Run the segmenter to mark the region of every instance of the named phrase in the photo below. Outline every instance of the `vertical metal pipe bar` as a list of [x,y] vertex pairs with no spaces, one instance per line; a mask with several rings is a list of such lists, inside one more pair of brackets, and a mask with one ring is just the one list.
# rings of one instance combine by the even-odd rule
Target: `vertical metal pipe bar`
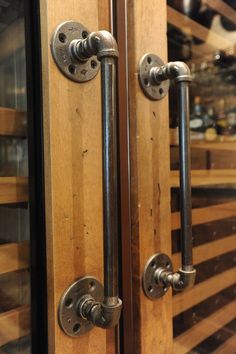
[[116,127],[117,123],[116,102],[116,72],[115,59],[112,57],[104,57],[101,61],[102,104],[102,126],[103,160],[103,208],[104,246],[104,303],[109,306],[115,306],[118,302],[118,197],[117,150],[117,131]]
[[181,228],[181,237],[182,259],[182,270],[189,271],[193,269],[192,250],[192,216],[191,193],[191,172],[190,149],[190,137],[189,122],[190,118],[189,109],[189,82],[180,82],[177,84],[178,90],[178,98],[179,135],[179,150],[180,172],[180,194]]

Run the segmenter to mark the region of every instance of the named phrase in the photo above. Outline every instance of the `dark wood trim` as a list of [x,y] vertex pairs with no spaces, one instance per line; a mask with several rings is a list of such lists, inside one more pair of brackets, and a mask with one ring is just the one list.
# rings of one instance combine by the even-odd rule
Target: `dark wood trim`
[[112,16],[113,22],[112,27],[118,43],[119,52],[118,71],[118,101],[119,123],[119,159],[120,181],[120,194],[121,246],[121,256],[120,263],[121,265],[120,280],[123,304],[123,311],[120,329],[120,352],[124,354],[134,353],[133,338],[134,337],[133,320],[132,272],[131,249],[131,222],[130,199],[130,170],[129,137],[129,118],[128,95],[128,87],[127,32],[127,7],[126,0],[114,0],[112,3],[113,12]]
[[31,287],[31,352],[48,354],[48,342],[47,309],[47,285],[46,250],[45,215],[44,170],[44,157],[43,146],[44,142],[43,135],[43,111],[42,88],[41,38],[40,21],[40,12],[39,10],[40,0],[25,0],[25,28],[26,50],[27,84],[27,117],[28,139],[29,173],[29,197],[30,219],[30,263]]

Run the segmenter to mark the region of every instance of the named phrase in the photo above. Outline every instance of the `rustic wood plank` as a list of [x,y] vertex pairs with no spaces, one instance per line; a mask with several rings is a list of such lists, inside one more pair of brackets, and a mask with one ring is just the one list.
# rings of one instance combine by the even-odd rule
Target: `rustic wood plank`
[[234,334],[227,340],[215,350],[211,353],[214,354],[235,354],[236,348],[236,334]]
[[0,204],[7,204],[14,203],[27,202],[28,200],[28,177],[22,177],[18,176],[20,177],[0,177]]
[[209,279],[196,285],[192,288],[182,293],[176,294],[178,295],[173,296],[173,316],[175,316],[199,303],[204,300],[211,296],[232,285],[236,282],[236,275],[235,268],[232,268]]
[[207,28],[186,16],[181,13],[173,8],[167,5],[167,14],[168,22],[174,26],[181,29],[183,31],[188,34],[194,35],[196,37],[204,41],[208,45],[209,50],[224,49],[229,47],[233,45],[233,42],[219,35],[215,32]]
[[[192,187],[205,186],[217,185],[236,184],[236,170],[234,169],[221,169],[215,170],[211,169],[213,170],[192,170],[191,173],[191,183]],[[179,187],[179,172],[177,171],[171,171],[171,187]]]
[[0,315],[0,346],[2,346],[10,342],[18,339],[29,334],[30,332],[30,307],[28,306],[23,306],[16,309],[2,313]]
[[18,110],[8,108],[0,107],[0,135],[6,136],[21,137],[26,137],[27,118],[26,113],[27,112],[20,111],[16,111]]
[[[192,225],[195,225],[202,224],[231,217],[236,215],[236,202],[230,202],[228,203],[223,203],[211,206],[200,208],[192,209]],[[171,214],[171,220],[172,230],[176,230],[180,228],[180,214],[179,212],[175,212]]]
[[200,343],[208,337],[222,328],[222,327],[235,318],[236,308],[236,301],[233,301],[216,312],[214,314],[203,320],[182,334],[175,338],[174,343],[174,354],[182,354],[189,353],[189,351]]
[[[160,0],[153,2],[142,0],[138,1],[128,1],[128,41],[129,85],[130,143],[131,165],[131,193],[132,243],[133,299],[134,305],[133,309],[134,317],[134,352],[138,354],[146,354],[155,353],[157,349],[161,353],[172,353],[172,336],[171,291],[164,297],[153,302],[144,296],[141,281],[145,264],[150,257],[158,251],[166,253],[170,253],[170,196],[169,171],[170,167],[169,152],[169,133],[168,104],[167,97],[160,101],[151,101],[143,93],[139,85],[137,70],[140,59],[144,54],[149,52],[158,54],[167,63],[166,18],[166,2]],[[158,32],[158,41],[156,36]]]
[[102,329],[96,328],[77,339],[66,336],[58,325],[57,314],[57,307],[63,293],[76,279],[88,275],[94,276],[103,283],[103,239],[102,162],[101,119],[101,96],[100,73],[91,81],[81,84],[68,80],[58,69],[52,57],[50,49],[51,37],[55,28],[62,22],[73,19],[81,23],[91,31],[109,29],[108,24],[110,17],[109,0],[68,0],[62,4],[61,0],[42,0],[40,3],[41,19],[43,103],[45,167],[47,264],[48,283],[51,289],[48,293],[48,319],[49,353],[69,353],[74,354],[79,352],[89,354],[115,352],[115,344],[112,336]]
[[0,275],[10,272],[26,269],[29,267],[29,243],[30,242],[27,241],[20,243],[13,243],[0,245]]
[[198,143],[196,142],[191,144],[191,148],[207,150],[208,151],[214,150],[227,151],[235,151],[236,149],[236,142],[200,142]]
[[[213,258],[231,251],[235,250],[236,246],[236,235],[231,235],[233,236],[228,236],[222,239],[210,242],[204,244],[193,248],[193,262],[195,265]],[[181,265],[181,253],[177,253],[172,255],[172,257],[174,269],[178,269]]]
[[231,22],[235,24],[236,24],[236,12],[231,6],[227,5],[224,1],[220,0],[204,0],[204,3],[208,6],[217,11],[217,12],[225,17]]

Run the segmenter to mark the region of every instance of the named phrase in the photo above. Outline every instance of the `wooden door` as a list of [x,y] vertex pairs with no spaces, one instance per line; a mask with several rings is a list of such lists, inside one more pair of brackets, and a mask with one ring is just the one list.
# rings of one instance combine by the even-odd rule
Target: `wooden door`
[[81,84],[73,82],[63,75],[54,62],[51,52],[50,45],[52,36],[56,27],[64,21],[73,20],[80,22],[91,31],[96,31],[102,29],[110,30],[110,14],[109,1],[76,1],[42,0],[40,4],[42,59],[43,102],[44,130],[45,184],[46,222],[47,246],[48,298],[48,333],[49,353],[92,353],[114,353],[116,348],[115,339],[115,330],[106,330],[95,328],[89,333],[78,338],[68,337],[60,328],[58,322],[58,305],[64,291],[77,279],[86,275],[93,275],[103,283],[103,232],[102,171],[101,96],[100,73],[91,81]]
[[[235,78],[236,61],[235,46],[236,41],[235,6],[233,1],[178,1],[161,1],[149,2],[141,1],[127,1],[127,29],[130,144],[131,203],[132,285],[132,312],[133,338],[124,344],[127,353],[235,353],[235,283],[236,279],[235,260],[235,134],[236,121]],[[178,133],[177,96],[174,85],[170,87],[169,96],[158,102],[149,100],[142,92],[138,80],[139,59],[146,53],[153,53],[161,57],[164,62],[173,61],[185,61],[192,71],[192,84],[190,88],[190,124],[192,179],[193,258],[197,274],[195,286],[188,290],[171,294],[171,289],[160,300],[152,301],[145,297],[142,287],[142,278],[146,260],[156,252],[163,252],[171,256],[175,271],[180,267],[181,235],[180,225]]]

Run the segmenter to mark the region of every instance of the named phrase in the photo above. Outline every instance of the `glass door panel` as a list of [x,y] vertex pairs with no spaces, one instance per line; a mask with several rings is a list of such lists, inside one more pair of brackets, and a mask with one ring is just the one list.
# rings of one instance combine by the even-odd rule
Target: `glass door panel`
[[[236,194],[236,53],[235,49],[236,39],[236,8],[235,1],[213,1],[209,0],[199,1],[168,0],[168,40],[169,60],[183,60],[190,66],[193,76],[190,95],[191,111],[190,124],[191,132],[192,192],[192,201],[194,257],[197,272],[196,285],[187,292],[173,294],[173,307],[174,353],[219,353],[232,354],[236,352]],[[175,268],[180,264],[179,196],[178,183],[178,149],[177,144],[178,124],[175,110],[176,104],[173,93],[170,100],[171,171],[172,199],[172,249]]]
[[0,56],[0,226],[0,346],[0,353],[30,353],[29,309],[30,303],[29,248],[29,221],[28,198],[28,156],[27,151],[28,147],[26,134],[27,126],[26,74],[25,49],[24,10],[24,1],[18,0],[5,0],[0,2],[0,39],[1,43]]

